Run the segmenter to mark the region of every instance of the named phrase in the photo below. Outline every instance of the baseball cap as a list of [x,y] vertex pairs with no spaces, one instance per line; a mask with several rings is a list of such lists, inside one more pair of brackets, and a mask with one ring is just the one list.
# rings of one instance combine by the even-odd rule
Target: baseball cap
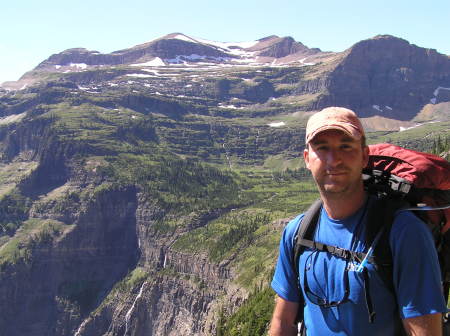
[[353,138],[360,140],[364,134],[364,130],[360,121],[355,113],[349,109],[341,107],[328,107],[316,113],[309,118],[306,129],[306,135],[305,144],[309,143],[317,134],[323,131],[332,129],[341,130]]

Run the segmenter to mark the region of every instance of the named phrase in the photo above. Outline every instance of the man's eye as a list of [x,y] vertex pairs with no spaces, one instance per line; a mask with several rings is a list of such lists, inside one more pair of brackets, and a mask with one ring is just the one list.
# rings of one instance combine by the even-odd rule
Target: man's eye
[[341,144],[341,149],[346,150],[351,150],[353,147],[351,145],[347,144],[343,144],[342,146]]

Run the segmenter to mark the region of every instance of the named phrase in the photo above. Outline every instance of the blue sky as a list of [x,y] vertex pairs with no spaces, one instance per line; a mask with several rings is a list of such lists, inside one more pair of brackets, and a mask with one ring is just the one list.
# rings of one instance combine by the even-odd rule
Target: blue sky
[[173,32],[180,32],[190,36],[225,42],[238,42],[255,40],[269,35],[290,36],[310,47],[316,47],[326,51],[343,51],[359,41],[380,34],[388,34],[403,38],[418,46],[437,49],[441,53],[450,55],[450,0],[435,0],[428,2],[421,0],[314,0],[231,0],[223,1],[201,0],[188,1],[174,0],[169,1],[135,0],[79,0],[71,2],[51,0],[16,0],[5,1],[0,6],[0,81],[15,80],[51,55],[69,48],[81,47],[106,53],[144,43]]

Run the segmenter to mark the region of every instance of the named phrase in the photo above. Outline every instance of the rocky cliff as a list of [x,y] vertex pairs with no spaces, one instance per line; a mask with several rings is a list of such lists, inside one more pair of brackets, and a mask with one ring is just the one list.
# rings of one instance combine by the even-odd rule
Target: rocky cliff
[[329,83],[327,87],[329,94],[322,99],[322,106],[329,105],[347,106],[359,112],[360,116],[371,116],[376,114],[394,119],[405,120],[410,120],[427,104],[446,100],[444,91],[440,92],[439,87],[447,87],[450,82],[450,60],[448,56],[437,53],[435,49],[426,49],[411,45],[407,41],[386,35],[382,35],[369,40],[361,41],[345,52],[346,56],[329,75]]

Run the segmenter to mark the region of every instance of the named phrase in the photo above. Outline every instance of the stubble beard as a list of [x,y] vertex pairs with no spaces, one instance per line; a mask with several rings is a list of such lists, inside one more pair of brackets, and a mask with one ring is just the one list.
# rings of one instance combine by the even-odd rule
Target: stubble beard
[[352,180],[345,183],[344,181],[341,185],[338,181],[334,182],[322,181],[315,180],[318,187],[320,194],[324,197],[331,199],[342,199],[348,197],[354,196],[360,192],[363,188],[363,184],[361,179],[356,180]]

